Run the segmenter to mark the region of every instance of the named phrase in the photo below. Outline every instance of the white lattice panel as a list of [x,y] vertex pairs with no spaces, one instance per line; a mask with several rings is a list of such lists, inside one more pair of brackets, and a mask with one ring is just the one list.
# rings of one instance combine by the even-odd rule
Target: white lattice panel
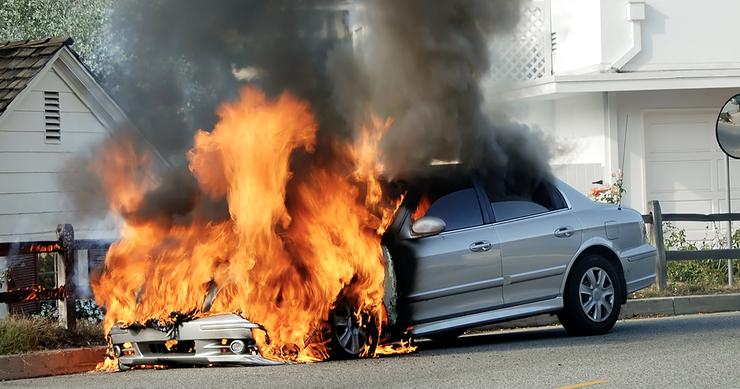
[[537,80],[551,75],[551,57],[552,47],[550,27],[549,2],[530,2],[522,10],[521,19],[515,30],[506,36],[502,36],[495,40],[492,46],[492,54],[493,58],[491,72],[492,78],[496,81],[528,81]]

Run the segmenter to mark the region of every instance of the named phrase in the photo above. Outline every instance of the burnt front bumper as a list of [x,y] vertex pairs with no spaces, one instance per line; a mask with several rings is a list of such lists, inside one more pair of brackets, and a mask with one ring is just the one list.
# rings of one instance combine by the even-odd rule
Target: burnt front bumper
[[158,329],[146,327],[134,327],[126,328],[116,325],[110,331],[111,342],[119,360],[119,366],[124,369],[139,365],[272,365],[283,363],[263,358],[259,353],[252,332],[261,327],[235,314],[222,314],[184,322],[172,331],[166,332]]

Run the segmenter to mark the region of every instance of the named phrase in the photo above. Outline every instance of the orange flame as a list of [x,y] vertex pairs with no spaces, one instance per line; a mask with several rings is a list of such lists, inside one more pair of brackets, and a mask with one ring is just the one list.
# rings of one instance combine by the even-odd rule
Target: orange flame
[[[154,221],[126,221],[125,216],[140,205],[147,190],[156,188],[151,158],[137,153],[131,143],[119,142],[106,148],[96,170],[109,190],[109,202],[113,211],[124,217],[121,239],[110,247],[103,272],[92,285],[98,303],[106,307],[105,330],[117,323],[145,323],[152,320],[167,324],[173,311],[196,317],[219,313],[234,312],[262,325],[266,331],[254,331],[262,356],[279,360],[310,362],[325,359],[328,355],[326,333],[328,316],[339,296],[348,299],[362,312],[370,314],[380,329],[386,320],[383,299],[384,264],[380,244],[380,236],[400,203],[399,199],[386,200],[377,177],[383,170],[378,161],[378,144],[392,122],[372,119],[372,126],[363,129],[356,145],[343,150],[338,158],[351,161],[354,171],[348,175],[337,167],[309,164],[299,179],[290,172],[291,159],[298,153],[311,154],[314,148],[317,124],[308,104],[285,92],[273,101],[255,88],[244,88],[238,101],[224,104],[218,112],[219,120],[212,132],[199,131],[188,155],[189,166],[203,193],[213,198],[227,200],[230,219],[222,222],[194,222],[189,225],[162,225]],[[205,297],[214,283],[219,290],[209,311],[205,312]]]
[[386,355],[403,354],[415,352],[417,350],[417,346],[413,345],[412,340],[408,339],[409,340],[401,340],[393,343],[378,345],[374,356]]
[[96,368],[95,366],[95,371],[102,372],[114,372],[119,370],[118,359],[114,356],[107,354],[102,362],[97,363]]
[[414,222],[419,219],[425,215],[431,206],[431,202],[427,196],[423,195],[420,200],[416,208],[412,214],[411,218]]
[[31,244],[30,249],[29,247],[29,252],[34,253],[42,253],[57,252],[62,250],[62,248],[60,244],[56,243],[51,243],[53,244]]

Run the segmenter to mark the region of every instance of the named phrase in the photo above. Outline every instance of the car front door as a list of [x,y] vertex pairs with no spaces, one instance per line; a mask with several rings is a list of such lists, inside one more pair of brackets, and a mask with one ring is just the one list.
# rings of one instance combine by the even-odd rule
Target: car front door
[[[437,217],[446,222],[446,229],[437,235],[418,238],[409,237],[403,244],[413,253],[407,260],[412,261],[413,275],[405,300],[410,310],[412,323],[425,323],[448,317],[483,311],[502,304],[503,300],[502,288],[503,282],[501,253],[499,239],[492,225],[486,223],[480,205],[478,194],[473,187],[467,187],[444,195],[434,200],[424,215]],[[413,220],[407,220],[408,229]]]

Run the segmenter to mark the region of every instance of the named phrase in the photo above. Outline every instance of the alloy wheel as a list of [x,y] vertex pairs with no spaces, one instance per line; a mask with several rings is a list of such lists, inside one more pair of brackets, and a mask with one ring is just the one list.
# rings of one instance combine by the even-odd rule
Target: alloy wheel
[[611,279],[606,271],[599,267],[590,267],[584,274],[581,279],[579,287],[579,298],[581,305],[583,311],[589,319],[595,322],[601,322],[607,319],[610,315],[614,306],[615,290]]
[[333,327],[334,335],[339,345],[347,354],[354,355],[359,355],[367,343],[368,333],[366,328],[360,326],[354,313],[346,303],[342,303],[337,305],[333,313]]

